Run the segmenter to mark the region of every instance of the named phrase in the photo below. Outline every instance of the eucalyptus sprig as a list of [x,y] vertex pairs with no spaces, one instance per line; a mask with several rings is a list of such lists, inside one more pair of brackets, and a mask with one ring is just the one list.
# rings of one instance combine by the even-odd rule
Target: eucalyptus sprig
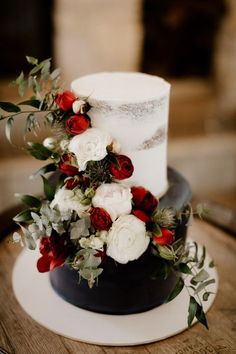
[[22,71],[18,77],[10,85],[18,87],[18,92],[20,97],[24,97],[28,91],[33,92],[33,96],[17,103],[7,102],[0,102],[0,109],[6,113],[0,115],[0,120],[6,120],[6,124],[5,131],[7,139],[11,142],[11,131],[16,117],[25,117],[27,114],[25,125],[25,134],[28,132],[34,131],[40,126],[37,119],[38,113],[44,112],[45,123],[51,126],[57,121],[61,121],[62,116],[64,113],[59,109],[55,103],[55,98],[60,88],[59,84],[60,80],[60,69],[51,70],[51,58],[39,62],[36,58],[30,56],[26,56],[27,61],[32,67],[32,68],[27,75]]
[[[200,322],[208,329],[208,325],[206,317],[204,311],[203,306],[203,302],[207,301],[210,295],[214,293],[206,288],[211,284],[215,284],[215,279],[211,277],[206,269],[205,259],[206,261],[206,250],[204,246],[203,246],[201,254],[199,252],[197,242],[192,243],[187,243],[185,248],[178,260],[174,265],[174,269],[180,274],[183,274],[179,278],[174,288],[169,296],[168,300],[170,301],[174,299],[182,290],[185,287],[189,295],[188,320],[188,326],[190,327],[195,317]],[[208,266],[211,267],[215,265],[209,264]]]

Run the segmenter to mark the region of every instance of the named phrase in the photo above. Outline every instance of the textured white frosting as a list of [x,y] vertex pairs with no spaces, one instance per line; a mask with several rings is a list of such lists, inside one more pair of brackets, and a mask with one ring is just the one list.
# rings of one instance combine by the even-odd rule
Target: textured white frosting
[[107,131],[110,135],[118,140],[121,145],[121,153],[130,157],[134,165],[134,175],[128,180],[131,185],[139,185],[148,189],[157,196],[163,195],[167,188],[167,137],[169,104],[170,84],[159,77],[140,73],[127,72],[105,72],[84,76],[73,81],[71,85],[72,90],[78,97],[87,98],[92,107],[89,113],[93,126]]

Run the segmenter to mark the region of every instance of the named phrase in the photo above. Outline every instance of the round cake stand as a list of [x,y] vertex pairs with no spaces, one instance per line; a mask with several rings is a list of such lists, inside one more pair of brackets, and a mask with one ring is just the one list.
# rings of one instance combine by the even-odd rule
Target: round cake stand
[[[34,251],[24,250],[18,258],[15,264],[13,272],[13,287],[15,295],[22,308],[37,322],[48,329],[60,335],[76,340],[92,344],[115,346],[126,346],[144,344],[164,339],[177,334],[188,328],[187,323],[189,296],[185,289],[173,300],[156,308],[143,313],[128,315],[105,315],[96,313],[81,309],[65,301],[60,297],[56,293],[52,288],[49,279],[48,273],[39,273],[36,268],[36,261],[40,254]],[[216,278],[216,283],[209,285],[209,291],[216,293],[208,298],[210,299],[203,303],[204,311],[208,311],[214,301],[216,294],[218,287],[218,278],[216,268],[207,268],[210,276]],[[206,264],[210,263],[211,259],[207,253],[206,260]],[[199,248],[201,252],[201,246]]]

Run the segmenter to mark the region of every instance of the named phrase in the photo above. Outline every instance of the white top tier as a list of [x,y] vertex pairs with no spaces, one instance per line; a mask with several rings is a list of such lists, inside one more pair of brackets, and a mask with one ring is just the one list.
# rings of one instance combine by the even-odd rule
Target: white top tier
[[88,98],[88,101],[92,107],[89,113],[93,126],[108,131],[121,145],[121,153],[130,157],[134,165],[134,173],[132,177],[126,181],[133,185],[142,186],[148,189],[155,195],[160,196],[164,194],[167,188],[167,137],[169,104],[170,84],[158,77],[140,73],[134,73],[112,72],[110,73],[98,73],[82,77],[72,82],[71,87],[73,92],[80,98]]

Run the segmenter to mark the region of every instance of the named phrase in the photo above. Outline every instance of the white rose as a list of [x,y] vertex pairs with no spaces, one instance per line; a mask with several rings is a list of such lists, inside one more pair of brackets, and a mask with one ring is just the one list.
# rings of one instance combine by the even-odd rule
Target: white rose
[[86,105],[86,102],[82,100],[75,100],[72,105],[72,109],[75,114],[80,113],[82,114],[85,113],[84,109]]
[[150,239],[146,234],[145,223],[140,220],[133,215],[126,215],[118,218],[113,224],[111,229],[108,233],[107,242],[107,255],[114,259],[116,261],[120,263],[125,264],[129,261],[137,259],[144,253],[148,246]]
[[80,218],[86,216],[86,212],[90,207],[90,205],[85,205],[81,204],[80,200],[81,200],[83,196],[80,190],[70,190],[64,189],[62,188],[57,191],[50,205],[51,208],[57,207],[61,214],[62,218],[62,220],[69,220],[70,217],[73,211],[77,213]]
[[98,161],[103,159],[107,155],[107,151],[106,147],[111,143],[111,138],[109,134],[97,128],[90,128],[81,134],[74,136],[71,140],[68,148],[70,152],[74,153],[76,157],[79,166],[79,170],[81,171],[85,170],[88,161]]
[[113,222],[115,220],[120,216],[130,214],[132,207],[132,202],[131,204],[132,196],[131,189],[127,186],[122,184],[114,183],[103,184],[98,187],[96,191],[95,195],[92,199],[92,203],[94,207],[104,208],[109,214]]

